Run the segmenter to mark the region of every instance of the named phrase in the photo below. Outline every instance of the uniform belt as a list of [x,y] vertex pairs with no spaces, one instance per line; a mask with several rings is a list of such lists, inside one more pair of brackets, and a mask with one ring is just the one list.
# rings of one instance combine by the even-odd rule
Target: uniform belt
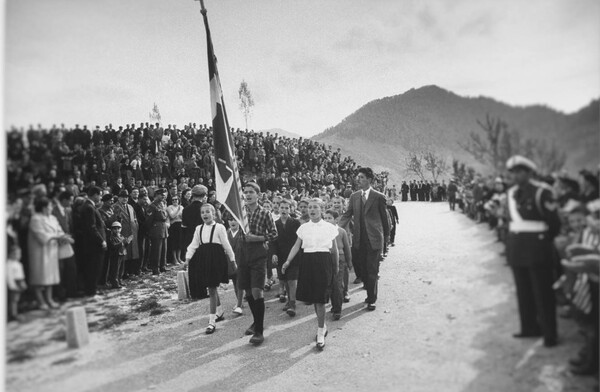
[[509,222],[509,231],[517,233],[520,232],[527,232],[531,233],[546,232],[549,228],[545,221],[529,221],[525,220],[523,221],[515,221]]

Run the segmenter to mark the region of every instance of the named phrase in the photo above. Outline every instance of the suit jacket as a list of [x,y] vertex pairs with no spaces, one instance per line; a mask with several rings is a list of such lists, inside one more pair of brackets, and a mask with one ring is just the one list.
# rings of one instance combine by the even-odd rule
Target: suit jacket
[[195,230],[197,226],[203,223],[200,212],[201,210],[202,202],[195,200],[197,201],[192,201],[189,205],[184,208],[182,212],[182,223],[184,243],[185,249],[192,241]]
[[360,217],[361,209],[364,209],[364,215],[365,227],[369,242],[373,249],[383,249],[384,243],[384,238],[388,237],[390,229],[388,222],[386,200],[385,196],[381,193],[371,188],[368,199],[363,207],[362,202],[362,196],[361,191],[356,192],[351,195],[346,212],[342,216],[340,220],[339,226],[343,228],[347,227],[352,217],[354,217],[354,226],[352,231],[353,237],[353,247],[358,249],[360,245],[361,221]]
[[167,238],[168,234],[168,230],[167,223],[168,215],[165,207],[160,203],[154,202],[148,207],[146,220],[147,230],[147,236],[150,238]]
[[102,217],[91,200],[86,200],[81,208],[81,224],[79,228],[80,230],[80,249],[86,253],[94,253],[102,250],[102,242],[106,242],[106,229],[104,221]]

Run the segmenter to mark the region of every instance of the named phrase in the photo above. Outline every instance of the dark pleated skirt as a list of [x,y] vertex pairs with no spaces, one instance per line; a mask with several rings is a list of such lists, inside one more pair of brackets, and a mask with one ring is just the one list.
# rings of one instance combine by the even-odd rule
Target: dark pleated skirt
[[300,262],[296,297],[299,301],[328,304],[331,292],[333,276],[333,270],[331,256],[329,252],[319,252],[315,253],[303,253]]
[[201,244],[190,261],[188,269],[190,296],[195,299],[207,298],[206,289],[210,287],[216,287],[223,283],[229,283],[227,257],[222,246],[219,244],[208,243],[210,244]]

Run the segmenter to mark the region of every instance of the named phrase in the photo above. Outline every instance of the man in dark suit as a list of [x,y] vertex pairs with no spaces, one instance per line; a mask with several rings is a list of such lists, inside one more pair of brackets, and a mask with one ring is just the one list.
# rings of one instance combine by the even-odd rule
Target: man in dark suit
[[200,212],[202,204],[206,203],[208,190],[204,185],[195,185],[192,189],[192,198],[190,204],[183,209],[182,214],[182,233],[183,237],[182,250],[185,253],[189,245],[192,241],[195,230],[197,226],[203,223],[203,221]]
[[406,181],[403,181],[401,186],[402,202],[404,202],[408,200],[408,194],[410,190],[409,185],[406,184]]
[[378,284],[379,264],[384,246],[384,239],[388,237],[390,231],[387,214],[386,197],[381,193],[373,189],[371,185],[374,179],[374,174],[371,168],[363,167],[358,169],[357,182],[360,190],[352,194],[346,212],[341,216],[339,227],[347,228],[351,218],[354,218],[353,237],[353,247],[357,248],[357,256],[362,266],[362,279],[367,291],[367,310],[375,310],[378,291]]
[[166,189],[160,187],[155,193],[155,198],[148,208],[146,221],[147,229],[147,235],[150,240],[150,256],[149,263],[153,275],[159,275],[159,272],[166,272],[166,241],[168,234],[167,220],[168,218],[165,200]]
[[517,338],[537,337],[544,336],[544,346],[551,347],[557,345],[557,327],[555,297],[553,289],[554,276],[553,271],[553,240],[560,230],[560,220],[557,210],[558,205],[554,200],[550,186],[531,180],[536,167],[533,162],[523,156],[513,156],[506,163],[515,185],[508,190],[509,230],[507,245],[507,260],[513,271],[516,289],[521,328],[520,332],[512,335]]
[[411,201],[415,201],[416,199],[417,190],[417,186],[413,179],[412,181],[411,179],[409,186],[409,190],[410,196]]
[[88,198],[81,207],[80,219],[75,226],[75,250],[82,255],[80,256],[81,263],[80,267],[84,281],[84,289],[85,295],[90,296],[96,295],[98,281],[102,271],[105,252],[107,248],[106,235],[106,228],[103,219],[96,207],[101,201],[101,189],[97,187],[91,187],[88,192]]

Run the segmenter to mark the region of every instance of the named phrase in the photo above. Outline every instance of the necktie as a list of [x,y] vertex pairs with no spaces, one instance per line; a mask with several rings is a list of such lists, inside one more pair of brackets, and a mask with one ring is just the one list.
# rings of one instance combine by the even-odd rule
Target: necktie
[[363,189],[362,194],[362,201],[363,205],[365,204],[367,200],[366,195],[366,193]]

